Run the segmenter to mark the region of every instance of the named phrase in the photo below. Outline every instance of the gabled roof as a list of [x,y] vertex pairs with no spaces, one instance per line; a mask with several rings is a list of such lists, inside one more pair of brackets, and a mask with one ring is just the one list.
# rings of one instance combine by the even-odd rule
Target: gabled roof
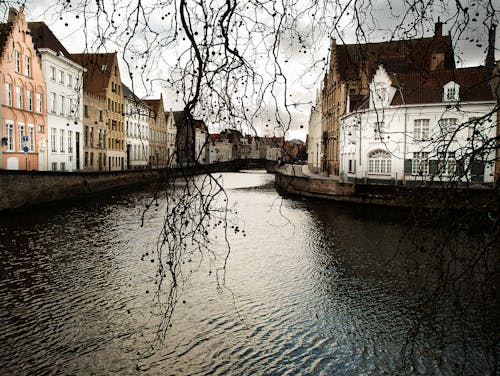
[[71,54],[72,59],[87,69],[87,70],[84,74],[84,90],[99,95],[104,96],[105,92],[109,85],[109,81],[112,74],[112,67],[116,57],[116,53],[83,53],[79,54]]
[[434,53],[442,53],[444,58],[441,65],[438,64],[438,69],[451,69],[455,68],[454,56],[450,36],[436,36],[426,38],[362,44],[335,45],[336,61],[336,67],[341,79],[346,81],[359,79],[361,67],[366,65],[366,71],[369,76],[374,73],[380,63],[384,66],[387,72],[396,73],[406,73],[418,71],[430,71]]
[[8,37],[12,31],[13,24],[10,22],[6,22],[8,23],[0,23],[0,56],[3,55],[3,51],[8,38]]
[[158,114],[160,112],[160,108],[162,99],[144,99],[143,102],[150,106],[155,113],[156,114]]
[[122,87],[123,95],[124,97],[136,102],[143,102],[140,98],[136,96],[134,92],[124,84],[122,82]]
[[33,42],[36,49],[44,48],[48,48],[57,53],[62,53],[66,58],[71,58],[70,54],[58,39],[52,32],[48,26],[43,22],[28,22],[28,27],[29,27]]

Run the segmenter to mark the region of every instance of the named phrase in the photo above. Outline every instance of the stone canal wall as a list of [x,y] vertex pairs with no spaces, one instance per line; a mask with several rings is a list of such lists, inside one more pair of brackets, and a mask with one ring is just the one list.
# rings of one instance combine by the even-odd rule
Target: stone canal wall
[[104,172],[59,172],[37,171],[20,171],[0,170],[0,212],[8,210],[30,207],[30,206],[71,199],[76,199],[103,192],[107,192],[129,187],[152,184],[163,181],[168,177],[192,176],[197,174],[236,171],[247,168],[264,168],[272,172],[276,163],[275,161],[245,160],[238,160],[201,166],[159,170],[139,170]]
[[281,169],[276,172],[275,186],[280,194],[362,204],[377,205],[404,208],[426,208],[430,209],[441,208],[476,210],[498,210],[498,203],[500,202],[499,189],[495,189],[491,186],[473,186],[448,189],[436,184],[423,186],[384,185],[343,182],[339,179],[317,176],[297,175],[292,172]]

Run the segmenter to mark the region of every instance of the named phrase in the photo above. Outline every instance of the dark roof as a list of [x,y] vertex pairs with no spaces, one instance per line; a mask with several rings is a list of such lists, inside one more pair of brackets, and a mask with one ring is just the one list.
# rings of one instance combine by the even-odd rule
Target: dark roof
[[161,99],[144,99],[143,102],[150,106],[153,110],[155,113],[155,114],[159,112]]
[[105,96],[105,92],[109,84],[109,80],[112,74],[111,70],[117,53],[82,53],[80,54],[72,54],[70,55],[73,60],[87,69],[87,70],[84,74],[84,90],[99,95]]
[[342,80],[358,80],[360,75],[360,67],[366,65],[368,76],[374,73],[380,63],[385,66],[386,71],[396,73],[406,73],[418,71],[429,71],[433,60],[435,53],[442,53],[444,58],[443,63],[436,68],[441,69],[453,69],[455,65],[453,51],[450,36],[436,36],[427,38],[383,42],[363,44],[335,45],[336,59],[336,67]]
[[3,51],[8,37],[11,33],[13,24],[10,22],[6,23],[0,23],[0,54],[4,55],[3,54]]
[[450,70],[431,72],[414,72],[397,75],[398,81],[401,86],[404,98],[404,103],[399,92],[396,93],[392,101],[391,105],[430,103],[437,103],[442,102],[443,90],[443,86],[452,81],[460,85],[459,94],[460,101],[482,101],[495,100],[486,75],[486,69],[483,65],[477,67],[461,68]]
[[62,53],[66,57],[71,59],[70,53],[66,49],[58,39],[52,32],[48,26],[43,22],[28,22],[28,27],[29,27],[33,42],[36,49],[44,48],[48,48],[57,53]]
[[134,94],[136,93],[134,93],[129,87],[122,83],[123,95],[125,98],[129,98],[131,100],[135,102],[141,102],[146,103]]

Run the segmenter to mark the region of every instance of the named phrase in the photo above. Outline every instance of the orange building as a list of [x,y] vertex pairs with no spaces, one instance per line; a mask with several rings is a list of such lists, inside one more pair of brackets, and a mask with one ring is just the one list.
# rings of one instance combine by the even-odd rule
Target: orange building
[[41,65],[36,54],[34,46],[23,11],[23,6],[19,10],[9,9],[8,22],[0,24],[0,83],[1,120],[0,135],[1,142],[0,153],[0,168],[15,170],[47,170],[47,149],[46,84],[42,74]]

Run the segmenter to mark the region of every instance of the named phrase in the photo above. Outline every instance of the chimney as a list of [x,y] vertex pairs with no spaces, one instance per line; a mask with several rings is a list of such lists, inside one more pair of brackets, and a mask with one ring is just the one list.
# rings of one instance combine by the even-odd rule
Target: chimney
[[440,21],[440,17],[438,17],[438,19],[436,23],[435,24],[435,31],[434,36],[442,36],[443,23]]
[[18,14],[18,12],[15,8],[11,7],[9,8],[8,17],[8,21],[9,23],[13,23],[15,20]]
[[488,72],[492,72],[495,66],[495,45],[496,25],[492,24],[489,31],[488,48],[485,62],[485,66]]

